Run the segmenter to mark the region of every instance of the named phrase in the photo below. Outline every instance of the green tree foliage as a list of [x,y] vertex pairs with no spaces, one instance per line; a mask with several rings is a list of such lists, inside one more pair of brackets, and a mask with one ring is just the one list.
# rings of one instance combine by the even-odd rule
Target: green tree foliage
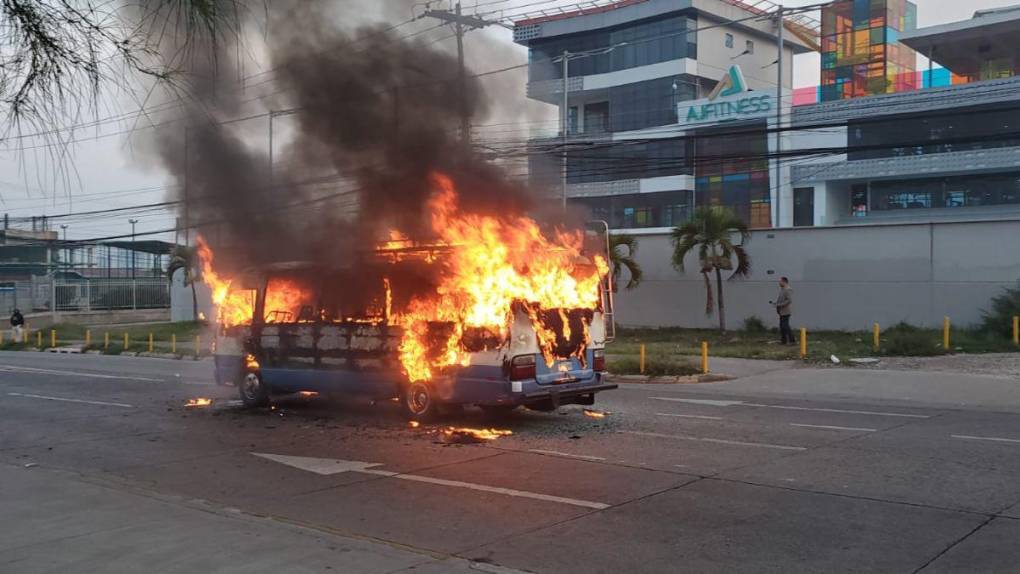
[[626,268],[628,275],[628,280],[625,289],[633,289],[639,285],[643,277],[643,272],[635,258],[638,247],[638,241],[634,236],[626,234],[615,234],[610,236],[610,253],[614,291],[618,288],[619,278],[623,269]]
[[991,308],[983,313],[982,330],[991,333],[999,333],[1006,336],[1012,336],[1012,322],[1014,316],[1020,316],[1020,280],[1014,287],[1004,289],[1002,293],[991,300]]
[[685,270],[685,260],[690,253],[696,252],[700,271],[704,278],[706,290],[706,315],[712,315],[714,306],[710,274],[715,276],[719,325],[721,332],[726,330],[722,275],[724,271],[730,272],[729,279],[746,276],[750,273],[751,261],[745,247],[750,238],[748,227],[732,210],[721,206],[705,206],[697,209],[691,221],[673,230],[672,238],[673,244],[672,263],[680,272]]

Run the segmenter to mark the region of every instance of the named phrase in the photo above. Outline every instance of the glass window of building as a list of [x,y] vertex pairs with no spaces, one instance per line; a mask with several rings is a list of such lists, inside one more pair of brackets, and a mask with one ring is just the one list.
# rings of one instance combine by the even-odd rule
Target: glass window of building
[[573,59],[569,63],[568,73],[572,77],[605,73],[672,60],[687,58],[697,59],[697,22],[684,14],[679,14],[628,23],[611,29],[579,33],[568,36],[533,41],[530,45],[529,56],[529,81],[562,79],[562,66],[553,61],[567,51],[575,53],[617,46],[612,52]]
[[572,199],[571,202],[584,205],[590,210],[591,218],[607,221],[613,229],[672,227],[684,224],[690,220],[692,192],[680,190],[654,193],[611,196]]
[[947,208],[959,208],[989,206],[1018,206],[1020,202],[1020,172],[997,174],[976,174],[943,178],[931,178],[907,180],[876,181],[871,183],[871,208],[876,211],[908,209]]
[[724,43],[726,48],[733,48],[734,44],[734,38],[733,34],[727,33],[725,35],[725,39]]
[[1006,107],[995,105],[965,108],[951,113],[940,111],[927,114],[902,115],[876,120],[864,120],[852,122],[849,132],[849,160],[912,156],[996,148],[1020,146],[1020,137],[1012,137],[1020,128],[1020,110],[1014,106]]
[[605,132],[610,129],[610,111],[609,102],[596,102],[584,105],[584,133],[589,134],[596,134]]
[[755,50],[754,42],[750,40],[746,40],[746,47],[745,49],[747,54],[754,54],[754,48]]

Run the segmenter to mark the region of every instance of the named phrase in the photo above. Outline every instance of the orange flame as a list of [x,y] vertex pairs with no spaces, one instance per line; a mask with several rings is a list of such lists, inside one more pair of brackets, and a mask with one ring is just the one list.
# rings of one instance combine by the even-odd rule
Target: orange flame
[[213,266],[214,256],[213,252],[202,236],[198,235],[196,239],[198,253],[202,270],[202,280],[212,289],[212,301],[216,309],[218,322],[227,327],[250,323],[253,315],[255,301],[250,291],[231,291],[232,280],[220,277],[215,271]]
[[584,415],[593,418],[601,419],[606,417],[610,413],[600,411],[585,409],[583,411]]
[[190,399],[185,403],[185,407],[191,408],[196,407],[203,407],[208,406],[212,404],[212,400],[208,398],[193,398],[195,399]]
[[[538,342],[548,365],[554,361],[552,350],[558,335],[568,340],[571,334],[566,309],[596,309],[600,302],[599,284],[609,269],[604,257],[595,256],[594,265],[577,265],[582,258],[583,232],[556,231],[550,238],[533,219],[518,215],[499,217],[461,212],[453,182],[446,176],[434,175],[436,190],[429,204],[432,229],[449,249],[448,256],[439,261],[444,267],[434,298],[413,300],[401,320],[404,331],[400,347],[400,360],[411,381],[430,380],[439,368],[454,365],[469,365],[470,357],[461,340],[467,328],[480,329],[504,341],[509,337],[513,302],[524,303],[537,333]],[[445,341],[429,350],[430,323],[452,324]],[[546,310],[559,310],[562,327],[559,333],[542,323],[540,313]]]
[[445,438],[463,437],[480,441],[488,441],[495,440],[504,436],[508,436],[513,434],[511,430],[489,429],[484,428],[480,429],[461,427],[449,427],[441,431]]

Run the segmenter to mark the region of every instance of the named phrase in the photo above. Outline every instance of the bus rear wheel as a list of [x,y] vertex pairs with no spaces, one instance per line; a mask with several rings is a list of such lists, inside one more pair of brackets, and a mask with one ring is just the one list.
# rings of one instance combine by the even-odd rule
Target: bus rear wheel
[[242,403],[248,408],[263,407],[269,405],[269,397],[268,388],[262,380],[260,374],[255,372],[249,372],[244,377],[239,386],[239,392]]
[[404,385],[400,402],[405,415],[412,420],[420,422],[428,422],[434,420],[439,414],[441,405],[431,385],[423,382],[415,382]]

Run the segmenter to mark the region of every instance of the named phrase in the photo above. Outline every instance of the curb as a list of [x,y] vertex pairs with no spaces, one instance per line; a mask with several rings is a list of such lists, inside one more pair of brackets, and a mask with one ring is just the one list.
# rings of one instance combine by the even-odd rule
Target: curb
[[606,378],[611,382],[626,384],[702,384],[728,381],[736,378],[723,374],[710,373],[706,374],[682,376],[661,376],[629,375],[610,375]]

